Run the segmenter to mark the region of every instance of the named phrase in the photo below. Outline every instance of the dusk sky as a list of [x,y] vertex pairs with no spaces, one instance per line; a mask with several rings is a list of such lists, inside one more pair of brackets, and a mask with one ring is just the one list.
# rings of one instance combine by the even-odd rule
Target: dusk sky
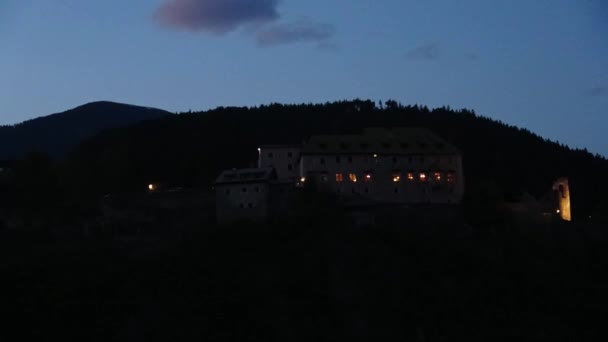
[[514,1],[450,0],[129,0],[84,1],[80,0],[0,0],[0,126],[69,109],[90,101],[107,100],[161,108],[172,111],[204,110],[220,106],[237,106],[282,103],[320,102],[359,98],[377,100],[395,99],[405,104],[424,104],[430,107],[448,105],[454,108],[472,108],[479,114],[528,129],[545,137],[608,156],[608,0],[520,0]]

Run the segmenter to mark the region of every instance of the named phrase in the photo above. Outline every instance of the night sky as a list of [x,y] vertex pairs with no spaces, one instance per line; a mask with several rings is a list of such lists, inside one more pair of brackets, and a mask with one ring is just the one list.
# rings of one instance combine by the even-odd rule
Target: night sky
[[85,1],[81,0],[0,0],[0,124],[11,124],[35,117],[65,110],[91,101],[106,100],[156,107],[172,111],[203,110],[220,106],[315,102],[360,98],[375,100],[395,99],[403,103],[472,108],[479,114],[528,129],[545,137],[608,156],[608,0],[519,0],[515,1],[451,0],[128,0]]

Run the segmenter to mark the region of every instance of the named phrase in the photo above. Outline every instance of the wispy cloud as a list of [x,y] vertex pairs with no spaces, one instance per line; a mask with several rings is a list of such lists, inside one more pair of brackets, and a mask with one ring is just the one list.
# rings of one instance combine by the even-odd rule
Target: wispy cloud
[[155,20],[160,24],[170,29],[190,31],[221,35],[238,29],[244,26],[248,26],[247,34],[252,35],[258,47],[267,47],[304,42],[315,43],[318,49],[335,49],[336,45],[331,40],[334,33],[333,26],[308,20],[301,20],[288,23],[278,22],[281,18],[278,9],[281,0],[165,0],[155,13]]
[[256,35],[256,41],[259,47],[267,47],[279,45],[288,44],[299,42],[316,42],[319,47],[325,47],[333,45],[328,41],[333,37],[334,30],[332,26],[327,24],[316,23],[308,21],[302,20],[287,24],[279,24],[266,27],[258,31]]
[[428,44],[424,44],[412,49],[405,54],[405,58],[409,60],[434,60],[440,57],[441,53],[441,49],[437,43],[430,43]]
[[273,21],[279,18],[277,7],[280,0],[166,0],[158,9],[155,15],[156,20],[161,24],[167,27],[174,29],[196,31],[204,31],[216,34],[221,34],[236,30],[241,26],[247,24]]

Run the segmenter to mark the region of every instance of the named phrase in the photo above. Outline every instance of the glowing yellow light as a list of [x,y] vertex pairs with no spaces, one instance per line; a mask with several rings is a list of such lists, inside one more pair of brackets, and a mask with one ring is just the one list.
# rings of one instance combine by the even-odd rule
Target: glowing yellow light
[[560,209],[557,209],[556,212],[558,214],[561,212]]
[[306,181],[306,177],[303,177],[299,180],[303,183]]
[[154,184],[150,184],[149,183],[148,188],[150,191],[154,191],[156,190],[156,186]]
[[407,174],[407,179],[411,181],[414,180],[414,174],[410,172],[410,173]]
[[349,174],[349,179],[350,181],[355,183],[357,182],[357,178],[356,174],[352,173]]
[[374,154],[373,157],[376,158],[378,157],[378,154]]
[[427,177],[425,173],[420,173],[419,177],[421,181],[426,181]]
[[366,174],[365,177],[365,181],[367,182],[371,181],[372,177],[372,175],[370,174]]
[[400,180],[400,175],[394,175],[393,178],[393,182],[399,182]]

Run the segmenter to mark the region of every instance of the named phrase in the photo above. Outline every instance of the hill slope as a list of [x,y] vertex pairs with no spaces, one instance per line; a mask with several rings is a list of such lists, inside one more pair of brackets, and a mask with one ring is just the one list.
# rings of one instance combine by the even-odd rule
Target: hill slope
[[461,149],[463,153],[467,192],[482,201],[485,195],[505,198],[527,192],[539,197],[549,193],[553,181],[559,177],[566,176],[570,178],[573,196],[573,210],[582,215],[591,211],[608,191],[608,185],[598,181],[608,173],[608,160],[581,150],[573,150],[558,143],[546,140],[530,132],[479,116],[468,110],[455,111],[448,108],[429,109],[417,106],[405,106],[392,102],[380,108],[374,102],[357,100],[323,104],[289,105],[277,104],[252,108],[220,108],[205,112],[179,115],[106,132],[82,144],[73,154],[70,162],[74,181],[82,174],[78,187],[100,193],[141,190],[151,181],[163,181],[184,186],[210,187],[214,179],[222,169],[255,165],[258,144],[298,143],[313,134],[350,133],[371,126],[417,126],[431,129]]
[[162,110],[109,102],[93,102],[67,111],[26,121],[17,125],[0,127],[0,160],[13,159],[19,159],[32,150],[45,152],[54,157],[64,157],[76,145],[83,140],[91,137],[106,129],[114,128],[131,124],[145,120],[157,119],[171,114]]

